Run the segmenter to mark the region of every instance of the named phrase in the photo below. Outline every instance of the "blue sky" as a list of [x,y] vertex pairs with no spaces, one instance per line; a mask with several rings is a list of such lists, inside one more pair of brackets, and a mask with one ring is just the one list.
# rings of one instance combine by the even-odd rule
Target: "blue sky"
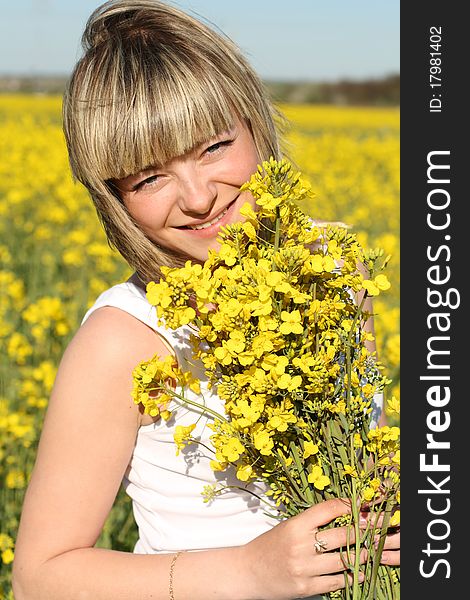
[[[368,77],[378,77],[399,72],[399,20],[400,0],[235,0],[166,0],[186,11],[203,17],[229,35],[242,49],[259,74],[265,79],[334,81],[340,78],[358,79]],[[102,3],[98,0],[0,0],[0,74],[68,74],[80,52],[80,38],[83,27],[90,13]]]

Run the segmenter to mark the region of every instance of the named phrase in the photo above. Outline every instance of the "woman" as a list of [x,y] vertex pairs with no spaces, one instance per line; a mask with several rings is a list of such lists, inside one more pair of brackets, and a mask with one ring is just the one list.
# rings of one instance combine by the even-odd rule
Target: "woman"
[[[176,410],[176,419],[168,424],[144,414],[131,400],[132,372],[137,363],[158,353],[162,358],[172,352],[181,362],[188,358],[189,346],[184,331],[171,332],[160,328],[145,295],[145,283],[158,279],[161,265],[182,265],[187,258],[204,262],[209,248],[215,248],[219,227],[240,220],[239,208],[252,197],[238,190],[264,158],[281,158],[274,111],[259,80],[233,43],[183,12],[151,0],[118,0],[105,3],[90,16],[83,37],[84,53],[74,69],[64,100],[64,128],[73,174],[88,188],[109,239],[136,272],[129,280],[104,292],[90,310],[63,356],[49,404],[35,466],[24,503],[14,565],[15,600],[168,598],[172,599],[284,600],[324,593],[345,587],[345,568],[338,548],[345,545],[348,533],[345,528],[334,528],[316,537],[317,529],[347,511],[347,502],[339,499],[324,502],[280,523],[268,517],[251,493],[230,493],[211,504],[201,502],[202,485],[216,481],[205,455],[189,460],[174,454],[173,427],[194,420],[190,410]],[[94,547],[122,480],[133,502],[140,537],[133,554]],[[389,536],[382,561],[397,565],[397,536]],[[200,434],[208,436],[205,420],[199,419]],[[221,402],[212,392],[211,402]]]

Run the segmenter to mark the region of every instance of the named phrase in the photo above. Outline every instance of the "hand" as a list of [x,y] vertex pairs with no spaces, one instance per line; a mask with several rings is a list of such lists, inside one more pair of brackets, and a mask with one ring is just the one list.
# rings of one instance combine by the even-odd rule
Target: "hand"
[[387,534],[381,558],[381,563],[385,565],[394,566],[400,565],[400,529],[396,532]]
[[[350,512],[350,502],[342,499],[332,499],[318,504],[293,517],[282,522],[271,530],[256,538],[245,546],[247,571],[253,586],[254,597],[262,599],[277,600],[288,600],[334,591],[345,587],[345,570],[344,553],[337,550],[354,542],[354,530],[349,527],[337,527],[319,532],[319,527],[328,523],[340,516]],[[367,555],[365,548],[361,553],[361,565],[365,562]],[[386,542],[393,545],[397,542],[395,538]],[[354,555],[349,558],[354,561]]]
[[[394,566],[400,566],[400,528],[392,527],[387,531],[380,562],[385,565]],[[365,511],[361,513],[361,516],[369,526],[372,521],[375,527],[380,528],[383,523],[383,515],[376,516],[378,514]],[[379,539],[377,533],[376,544],[378,543]]]

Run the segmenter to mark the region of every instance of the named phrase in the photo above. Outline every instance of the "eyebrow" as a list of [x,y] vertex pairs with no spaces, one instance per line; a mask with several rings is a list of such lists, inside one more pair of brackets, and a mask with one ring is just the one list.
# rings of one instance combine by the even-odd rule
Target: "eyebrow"
[[[124,190],[117,185],[117,181],[122,181],[134,177],[145,174],[145,172],[161,168],[164,165],[158,164],[150,164],[140,169],[136,173],[131,173],[119,179],[115,178],[108,180],[109,184],[119,191],[135,191],[135,187],[140,183],[140,181],[135,184],[133,184],[130,190]],[[236,121],[234,121],[231,127],[217,133],[204,140],[202,140],[194,145],[194,147],[188,150],[185,154],[192,152],[200,146],[207,144],[216,139],[227,135],[232,136],[238,132],[238,125]],[[175,158],[179,158],[176,156],[171,158],[168,162]]]
[[144,167],[135,173],[131,173],[120,178],[113,178],[107,181],[108,184],[118,188],[118,182],[121,182],[125,180],[145,174],[146,170],[147,171],[155,170],[161,167],[158,165],[150,165]]

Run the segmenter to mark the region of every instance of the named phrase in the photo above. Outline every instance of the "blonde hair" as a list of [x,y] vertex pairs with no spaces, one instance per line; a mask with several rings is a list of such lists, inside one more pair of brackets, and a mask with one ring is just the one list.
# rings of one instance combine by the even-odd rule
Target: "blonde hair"
[[149,240],[130,216],[110,181],[128,176],[152,165],[160,165],[231,127],[235,116],[245,121],[252,133],[260,160],[280,156],[278,132],[282,118],[270,101],[261,81],[233,42],[224,35],[185,13],[162,2],[150,0],[111,0],[100,6],[91,14],[82,37],[83,55],[74,68],[64,96],[63,109],[64,130],[72,172],[76,178],[86,186],[91,195],[111,246],[117,249],[144,282],[158,278],[160,265],[179,266],[188,257],[178,256]]

